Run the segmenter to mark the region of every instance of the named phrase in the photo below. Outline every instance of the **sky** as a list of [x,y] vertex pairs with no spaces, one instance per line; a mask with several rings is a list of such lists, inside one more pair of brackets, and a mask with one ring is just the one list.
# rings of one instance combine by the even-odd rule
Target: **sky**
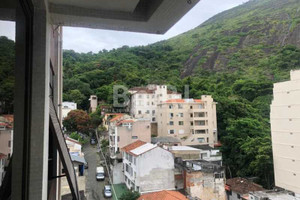
[[[198,26],[202,23],[216,14],[247,2],[249,0],[202,0],[180,20],[166,33],[163,35],[148,34],[119,31],[114,31],[94,29],[65,27],[63,29],[63,49],[72,49],[78,52],[92,52],[96,53],[103,49],[110,50],[114,48],[118,48],[124,46],[124,45],[133,46],[145,45],[170,38],[192,29]],[[14,22],[0,21],[0,36],[6,36],[9,38],[14,40],[15,34],[15,26]]]

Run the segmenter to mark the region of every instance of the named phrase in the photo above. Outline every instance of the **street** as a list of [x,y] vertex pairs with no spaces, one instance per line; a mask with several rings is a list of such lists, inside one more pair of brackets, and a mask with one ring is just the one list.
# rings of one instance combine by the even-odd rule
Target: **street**
[[87,168],[85,172],[86,180],[86,194],[87,200],[93,200],[112,199],[110,198],[104,198],[103,193],[103,189],[105,184],[108,184],[108,179],[107,175],[105,181],[97,181],[96,178],[96,167],[101,165],[100,164],[100,157],[98,152],[97,151],[97,146],[95,145],[91,145],[88,143],[84,145],[83,149],[84,155],[85,153],[85,158],[88,163],[88,170]]

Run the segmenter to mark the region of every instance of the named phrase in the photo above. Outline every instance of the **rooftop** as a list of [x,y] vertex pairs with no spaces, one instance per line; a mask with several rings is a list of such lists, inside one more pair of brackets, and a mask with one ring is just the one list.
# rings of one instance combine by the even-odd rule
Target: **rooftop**
[[170,99],[164,102],[162,103],[200,103],[203,101],[200,99]]
[[237,178],[227,179],[226,184],[226,190],[231,190],[237,193],[242,194],[247,194],[250,192],[257,191],[261,191],[265,189],[262,186],[255,183],[249,180],[244,178],[236,177]]
[[187,200],[187,199],[184,195],[177,191],[168,191],[164,190],[162,191],[156,192],[144,194],[139,197],[138,200]]
[[145,144],[146,144],[146,142],[139,140],[136,141],[126,146],[121,149],[122,151],[128,153],[132,150]]
[[268,198],[270,200],[295,200],[295,196],[291,195],[288,191],[276,191],[273,190],[269,191],[259,191],[251,192],[250,195],[252,195],[256,197],[264,198]]
[[129,152],[137,156],[142,154],[150,150],[155,148],[156,147],[158,146],[156,145],[154,145],[150,143],[147,143],[134,149]]
[[158,143],[178,143],[182,142],[177,138],[168,136],[163,136],[159,137],[152,137],[151,139],[151,143],[155,144]]
[[170,150],[177,151],[200,151],[200,149],[195,148],[187,146],[174,146],[170,147]]
[[71,158],[72,161],[74,162],[83,163],[81,164],[86,164],[86,160],[82,157],[70,154]]

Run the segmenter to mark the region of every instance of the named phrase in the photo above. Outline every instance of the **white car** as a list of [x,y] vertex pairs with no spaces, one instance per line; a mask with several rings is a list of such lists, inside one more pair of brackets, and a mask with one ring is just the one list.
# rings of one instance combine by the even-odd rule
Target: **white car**
[[111,186],[109,185],[105,185],[104,187],[103,194],[104,192],[104,197],[108,198],[112,197],[112,195]]

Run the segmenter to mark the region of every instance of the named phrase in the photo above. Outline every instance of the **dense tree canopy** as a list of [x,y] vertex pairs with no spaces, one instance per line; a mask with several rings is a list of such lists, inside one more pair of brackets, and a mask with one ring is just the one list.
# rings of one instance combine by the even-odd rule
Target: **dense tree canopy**
[[91,124],[90,117],[85,111],[81,110],[73,110],[68,113],[67,117],[65,117],[63,121],[63,125],[69,133],[70,132],[74,132],[74,131],[86,134],[89,134],[91,127],[90,122]]

